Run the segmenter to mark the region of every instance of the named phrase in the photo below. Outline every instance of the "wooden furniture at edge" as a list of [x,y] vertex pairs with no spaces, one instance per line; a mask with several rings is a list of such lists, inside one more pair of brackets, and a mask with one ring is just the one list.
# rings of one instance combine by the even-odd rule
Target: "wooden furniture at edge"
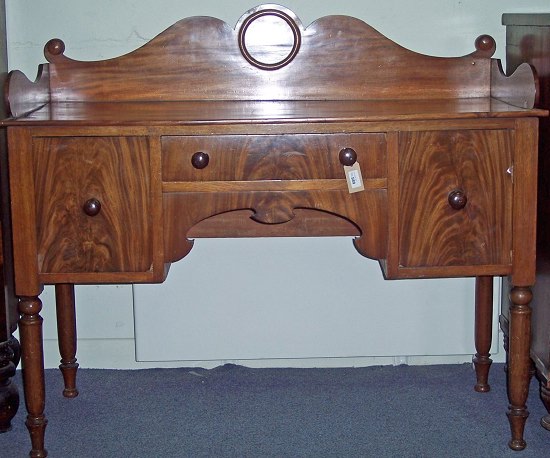
[[[542,118],[539,127],[539,163],[538,186],[537,249],[536,281],[533,289],[534,295],[532,303],[532,336],[531,355],[540,384],[540,395],[546,407],[550,413],[550,218],[550,118]],[[539,78],[540,94],[538,107],[550,109],[550,12],[546,14],[503,14],[503,23],[506,27],[506,71],[511,72],[526,61],[534,67]],[[540,421],[543,426],[550,431],[550,414]],[[502,314],[501,325],[507,334],[507,324],[506,314]]]
[[[19,405],[19,394],[17,388],[11,379],[14,375],[19,359],[19,343],[12,334],[15,332],[19,315],[17,311],[17,299],[14,294],[11,254],[11,233],[9,209],[9,198],[7,182],[7,153],[6,132],[3,128],[0,132],[0,181],[1,185],[0,206],[0,297],[0,433],[6,432],[11,429],[11,421],[17,412]],[[7,76],[7,56],[5,26],[5,2],[0,0],[0,84],[3,86]],[[4,105],[0,109],[0,115],[3,119],[6,115]]]
[[[397,45],[358,19],[342,16],[326,16],[305,28],[291,10],[266,4],[247,11],[233,28],[216,18],[197,17],[181,20],[139,49],[118,58],[93,62],[76,61],[65,56],[63,41],[54,38],[45,45],[46,60],[33,84],[19,71],[10,72],[7,90],[10,115],[2,124],[7,127],[16,292],[19,298],[19,322],[28,426],[32,444],[31,456],[44,457],[44,383],[40,294],[44,284],[55,284],[61,359],[66,396],[76,396],[76,334],[73,284],[163,282],[170,264],[186,256],[197,237],[314,236],[350,235],[360,254],[379,261],[386,279],[476,276],[476,391],[487,391],[490,356],[493,275],[510,277],[509,415],[512,448],[522,450],[530,366],[530,303],[535,274],[536,177],[538,117],[548,113],[533,109],[537,87],[531,67],[524,65],[508,78],[492,56],[496,46],[491,36],[478,37],[472,54],[451,59],[421,55]],[[350,193],[346,178],[359,163],[364,190]]]

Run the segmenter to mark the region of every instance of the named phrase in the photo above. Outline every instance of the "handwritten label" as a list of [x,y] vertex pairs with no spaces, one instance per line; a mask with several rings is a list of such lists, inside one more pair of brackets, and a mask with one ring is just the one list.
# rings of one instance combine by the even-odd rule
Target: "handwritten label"
[[361,172],[359,163],[355,162],[352,166],[344,166],[344,170],[345,174],[349,192],[352,193],[358,192],[364,190],[364,186]]

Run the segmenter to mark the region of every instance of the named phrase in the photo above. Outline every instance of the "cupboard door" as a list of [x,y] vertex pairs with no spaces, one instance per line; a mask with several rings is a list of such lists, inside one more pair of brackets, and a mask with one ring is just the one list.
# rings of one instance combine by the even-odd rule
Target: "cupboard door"
[[152,263],[152,251],[150,211],[150,180],[148,143],[146,137],[38,137],[33,139],[34,173],[36,196],[39,272],[44,273],[130,272],[148,272]]
[[507,265],[511,264],[512,232],[512,158],[513,130],[458,130],[445,131],[401,132],[399,139],[399,264],[403,267],[417,267]]

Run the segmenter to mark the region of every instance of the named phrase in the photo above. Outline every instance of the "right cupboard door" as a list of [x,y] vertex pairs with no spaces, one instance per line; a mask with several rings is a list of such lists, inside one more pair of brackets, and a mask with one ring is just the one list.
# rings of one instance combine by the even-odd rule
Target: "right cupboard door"
[[509,266],[511,262],[512,236],[513,148],[513,130],[496,129],[487,130],[413,131],[399,133],[399,163],[398,232],[399,268],[411,268],[415,270],[426,268],[434,274],[433,268],[440,268],[438,274],[452,273],[454,267],[473,266],[472,274],[477,274],[476,266],[488,266],[490,270],[498,266]]

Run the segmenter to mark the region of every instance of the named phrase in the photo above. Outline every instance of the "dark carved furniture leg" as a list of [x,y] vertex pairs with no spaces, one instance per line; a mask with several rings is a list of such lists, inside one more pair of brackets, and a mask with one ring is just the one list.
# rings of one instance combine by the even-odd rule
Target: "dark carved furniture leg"
[[0,433],[8,432],[11,428],[11,421],[17,413],[19,405],[19,393],[16,385],[10,380],[15,374],[16,368],[19,362],[20,354],[19,342],[13,336],[10,340],[0,343]]
[[64,386],[63,395],[68,398],[73,398],[79,395],[76,386],[76,380],[77,370],[79,366],[76,357],[77,344],[76,331],[76,321],[75,304],[74,285],[70,284],[59,284],[55,286],[57,322],[59,350],[61,357],[61,363],[59,367],[62,373],[64,380]]
[[489,372],[492,361],[490,357],[490,352],[492,337],[493,286],[493,277],[487,276],[481,276],[476,278],[475,293],[475,343],[476,353],[473,359],[476,374],[477,382],[474,388],[476,392],[487,392],[491,389],[488,380]]
[[514,286],[510,293],[511,304],[509,314],[508,365],[507,363],[509,409],[507,413],[510,424],[511,432],[510,448],[517,450],[523,450],[526,445],[523,435],[526,421],[529,414],[526,405],[528,395],[531,366],[530,352],[531,312],[530,304],[532,297],[531,288]]
[[13,354],[13,358],[12,360],[16,369],[19,364],[21,356],[21,347],[19,341],[13,336],[11,336],[10,341],[9,339],[8,343],[12,350]]
[[48,456],[44,446],[44,438],[47,421],[44,414],[45,396],[44,363],[43,355],[42,318],[40,314],[42,307],[41,300],[37,297],[21,297],[19,301],[19,309],[21,316],[19,324],[22,352],[23,383],[24,387],[26,408],[28,413],[26,423],[31,438],[32,448],[30,456],[35,458]]

